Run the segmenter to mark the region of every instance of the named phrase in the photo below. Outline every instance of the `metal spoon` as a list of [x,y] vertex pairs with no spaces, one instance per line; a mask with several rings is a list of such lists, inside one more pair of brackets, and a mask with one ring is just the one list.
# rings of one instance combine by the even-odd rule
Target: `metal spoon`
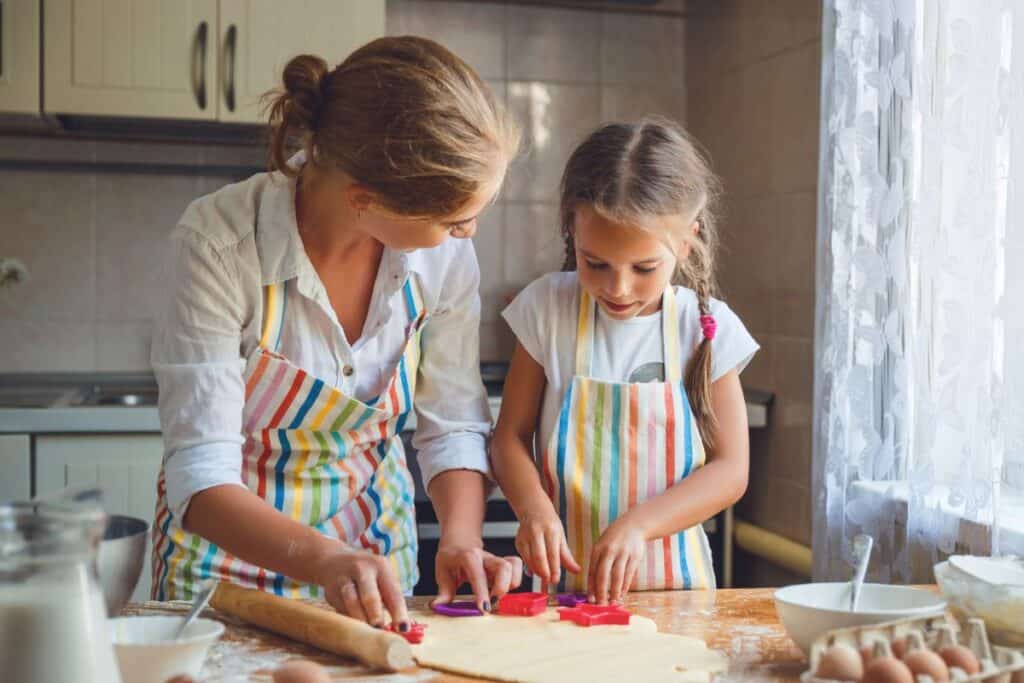
[[189,612],[178,627],[173,635],[173,640],[177,640],[181,637],[188,626],[205,607],[212,596],[217,586],[217,581],[208,581],[196,595],[193,600],[191,608]]
[[870,535],[859,534],[853,540],[854,556],[857,563],[855,573],[851,582],[850,612],[855,612],[860,595],[867,569],[873,545],[873,539]]

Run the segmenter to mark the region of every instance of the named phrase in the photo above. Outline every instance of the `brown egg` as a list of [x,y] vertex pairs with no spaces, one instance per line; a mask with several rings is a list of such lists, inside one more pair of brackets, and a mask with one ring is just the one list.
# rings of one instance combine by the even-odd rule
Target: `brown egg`
[[942,657],[928,649],[923,648],[909,651],[902,660],[915,676],[924,675],[930,676],[935,683],[944,683],[949,681],[950,675],[949,669]]
[[283,664],[273,672],[273,683],[330,683],[330,678],[325,669],[317,663],[306,660],[291,660]]
[[864,666],[859,652],[850,646],[838,644],[832,646],[821,655],[814,675],[821,678],[843,681],[859,681],[864,674]]
[[902,662],[894,657],[879,657],[873,660],[866,670],[861,683],[914,683],[914,677],[908,667]]
[[164,683],[194,683],[194,679],[190,676],[186,675],[178,675],[168,680]]
[[968,647],[961,645],[951,645],[943,647],[939,650],[939,654],[948,666],[960,668],[968,674],[972,675],[980,672],[981,668],[979,660]]

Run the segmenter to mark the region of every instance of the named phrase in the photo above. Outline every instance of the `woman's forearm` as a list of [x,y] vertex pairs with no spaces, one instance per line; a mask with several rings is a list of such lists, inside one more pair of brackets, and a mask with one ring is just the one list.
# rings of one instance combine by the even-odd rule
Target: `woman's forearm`
[[442,541],[451,540],[482,546],[482,528],[485,511],[487,484],[485,476],[478,471],[457,469],[445,471],[435,476],[428,484],[428,492],[435,510],[440,526]]
[[347,547],[341,541],[325,536],[312,527],[295,521],[278,511],[246,488],[232,485],[222,485],[203,490],[192,497],[182,525],[188,531],[199,535],[241,560],[305,583],[319,583],[322,579],[316,575],[316,569],[323,557]]

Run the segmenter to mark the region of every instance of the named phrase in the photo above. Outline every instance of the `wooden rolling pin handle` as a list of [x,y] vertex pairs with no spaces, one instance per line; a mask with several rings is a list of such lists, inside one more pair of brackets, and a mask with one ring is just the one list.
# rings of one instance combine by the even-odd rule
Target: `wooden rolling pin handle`
[[220,582],[210,602],[214,608],[269,631],[338,655],[356,659],[369,666],[389,671],[396,671],[413,666],[412,650],[408,642],[399,636],[372,627],[360,621],[306,603],[227,583]]

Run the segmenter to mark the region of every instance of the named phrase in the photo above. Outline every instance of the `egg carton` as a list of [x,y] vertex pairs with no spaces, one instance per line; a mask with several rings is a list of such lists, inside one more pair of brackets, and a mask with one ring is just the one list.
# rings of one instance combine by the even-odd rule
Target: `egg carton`
[[[949,681],[953,683],[1024,683],[1024,651],[990,644],[983,619],[972,618],[967,621],[966,629],[962,629],[956,619],[947,614],[936,616],[912,618],[877,624],[839,629],[827,632],[815,640],[810,651],[810,668],[801,677],[802,683],[842,683],[838,680],[814,676],[822,656],[832,645],[841,644],[850,646],[859,651],[867,646],[871,659],[892,654],[894,642],[899,649],[900,641],[907,650],[922,646],[934,651],[950,645],[962,645],[968,647],[981,663],[981,672],[971,675],[958,668],[951,667]],[[932,677],[923,674],[917,676],[915,683],[937,683]]]

